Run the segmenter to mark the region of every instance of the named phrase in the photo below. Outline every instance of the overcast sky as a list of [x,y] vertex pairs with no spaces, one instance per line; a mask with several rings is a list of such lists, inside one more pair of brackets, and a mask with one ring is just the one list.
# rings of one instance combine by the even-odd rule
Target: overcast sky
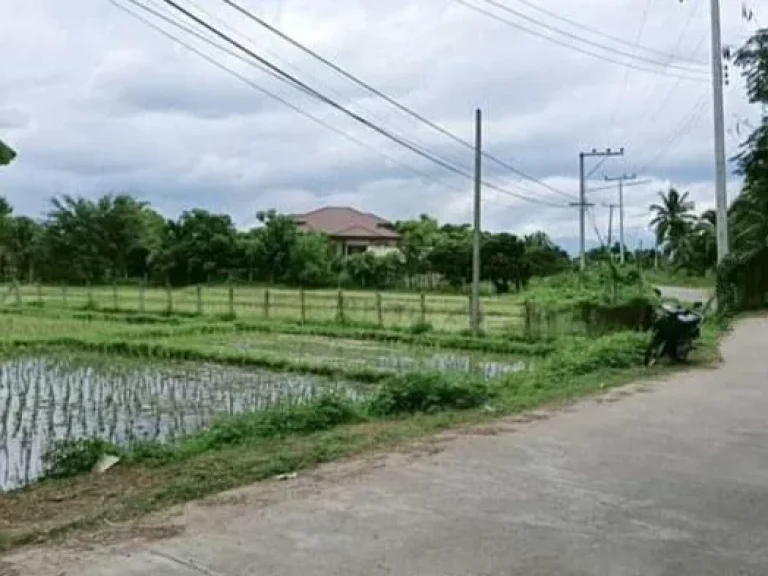
[[[396,220],[428,213],[444,221],[463,222],[471,219],[471,182],[392,143],[380,135],[243,62],[192,39],[193,44],[256,85],[270,91],[352,138],[348,139],[276,101],[116,8],[109,0],[0,0],[0,30],[4,57],[0,72],[0,136],[20,152],[17,162],[0,171],[0,190],[21,213],[43,216],[51,197],[63,193],[93,197],[108,192],[127,192],[149,202],[168,217],[194,206],[231,214],[239,227],[252,226],[257,210],[303,211],[326,205],[350,205]],[[647,241],[647,207],[658,190],[671,183],[689,192],[701,210],[713,202],[711,85],[707,81],[709,2],[698,0],[526,0],[561,16],[654,50],[639,52],[533,9],[522,0],[492,0],[524,15],[514,15],[482,0],[465,1],[532,30],[542,31],[527,16],[621,51],[642,54],[637,60],[615,53],[609,58],[662,72],[654,74],[599,60],[497,21],[452,0],[239,0],[240,4],[390,96],[471,142],[474,108],[483,108],[486,151],[567,194],[578,193],[578,151],[625,146],[626,157],[607,160],[594,174],[590,187],[603,186],[602,177],[634,171],[652,183],[626,189],[628,242]],[[472,152],[377,99],[216,0],[176,0],[230,32],[260,54],[361,115],[471,173]],[[523,233],[541,228],[571,247],[578,234],[577,212],[564,197],[486,161],[486,180],[515,193],[561,206],[536,204],[490,189],[484,191],[484,227]],[[728,155],[733,155],[756,111],[747,106],[736,70],[726,91]],[[737,47],[756,25],[743,21],[741,0],[723,0],[724,44]],[[592,192],[598,230],[605,236],[609,211],[601,204],[617,201],[614,189]],[[560,35],[560,41],[605,55],[601,50]],[[167,12],[160,0],[140,0]],[[730,194],[738,192],[739,181],[731,177]]]

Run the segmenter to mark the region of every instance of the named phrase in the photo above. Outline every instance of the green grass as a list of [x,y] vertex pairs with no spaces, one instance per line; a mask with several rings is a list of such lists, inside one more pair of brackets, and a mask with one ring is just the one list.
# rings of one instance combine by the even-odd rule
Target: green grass
[[[195,315],[211,317],[232,316],[245,320],[277,320],[297,322],[332,322],[342,319],[346,322],[377,325],[381,327],[408,327],[427,323],[442,331],[460,331],[469,327],[468,300],[467,296],[430,293],[424,295],[402,292],[343,291],[341,299],[337,290],[307,290],[303,292],[295,289],[279,289],[254,286],[233,286],[231,290],[227,287],[200,287],[189,287],[170,290],[154,287],[142,290],[136,286],[100,287],[63,287],[28,285],[21,285],[18,294],[7,286],[3,292],[10,290],[4,301],[5,306],[35,307],[50,310],[72,309],[83,310],[120,310],[154,314]],[[489,296],[483,298],[483,310],[487,330],[498,330],[521,325],[522,311],[519,299],[507,297],[500,298]]]
[[[0,551],[64,534],[73,529],[93,529],[105,520],[116,522],[138,517],[159,509],[283,473],[303,470],[324,462],[372,450],[383,449],[451,427],[485,422],[502,416],[573,399],[629,382],[633,379],[661,374],[670,369],[666,364],[649,371],[641,366],[645,337],[634,334],[619,334],[585,343],[578,340],[559,347],[557,354],[540,361],[535,370],[509,375],[487,384],[443,375],[408,376],[390,380],[368,404],[349,404],[336,398],[290,410],[246,415],[222,421],[210,429],[174,445],[147,444],[124,453],[125,461],[103,476],[87,476],[43,482],[0,498]],[[718,330],[708,325],[696,362],[710,362],[715,353]]]
[[[109,311],[136,314],[143,317],[162,315],[179,318],[199,317],[220,319],[227,318],[250,322],[259,321],[319,324],[335,323],[375,327],[381,329],[398,329],[460,333],[467,330],[469,323],[469,301],[467,296],[434,293],[422,294],[395,292],[345,291],[280,289],[251,286],[218,287],[189,287],[170,290],[155,287],[142,290],[135,286],[101,287],[61,287],[26,285],[19,287],[18,295],[11,288],[4,301],[5,308],[59,312],[69,310],[94,313]],[[526,328],[525,302],[533,302],[552,311],[566,312],[582,301],[612,302],[615,295],[612,290],[606,289],[604,274],[591,273],[583,275],[569,273],[534,281],[528,289],[518,294],[482,297],[481,312],[484,332],[495,334],[522,334]],[[568,314],[561,315],[556,323],[549,322],[541,327],[557,335],[583,331]],[[642,286],[622,286],[616,295],[622,301],[644,294]]]

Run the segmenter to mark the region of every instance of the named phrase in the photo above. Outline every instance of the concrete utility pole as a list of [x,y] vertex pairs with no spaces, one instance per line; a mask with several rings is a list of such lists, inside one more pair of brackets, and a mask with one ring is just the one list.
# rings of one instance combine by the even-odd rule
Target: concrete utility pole
[[711,47],[714,125],[714,145],[716,176],[716,215],[718,263],[722,261],[727,255],[729,251],[729,241],[727,211],[728,207],[726,173],[727,169],[725,147],[724,107],[723,84],[723,72],[720,13],[719,0],[710,0],[711,10]]
[[613,214],[614,209],[618,205],[610,203],[612,204],[608,204],[609,212],[609,220],[608,231],[607,244],[609,253],[609,257],[611,256],[612,238]]
[[481,232],[481,188],[482,176],[481,172],[482,164],[482,111],[478,108],[475,115],[475,155],[474,210],[473,248],[472,267],[472,290],[471,313],[471,331],[473,336],[478,336],[480,329],[480,254]]
[[585,163],[585,158],[590,157],[599,157],[624,156],[624,148],[622,147],[617,151],[613,151],[609,148],[603,151],[599,151],[593,148],[590,152],[579,152],[579,159],[580,183],[580,195],[579,202],[574,204],[580,208],[580,268],[583,272],[586,268],[586,249],[585,245],[586,227],[586,210],[589,205],[586,200]]
[[634,180],[637,178],[636,174],[625,174],[613,178],[606,176],[605,177],[606,182],[610,182],[614,181],[618,182],[619,202],[620,251],[620,262],[623,266],[625,262],[624,231],[624,203],[623,196],[624,182],[627,181]]

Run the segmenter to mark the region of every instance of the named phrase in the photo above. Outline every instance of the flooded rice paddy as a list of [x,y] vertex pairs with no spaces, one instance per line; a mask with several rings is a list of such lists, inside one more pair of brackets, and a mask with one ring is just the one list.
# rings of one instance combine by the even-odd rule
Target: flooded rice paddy
[[359,340],[277,334],[254,334],[208,335],[186,339],[183,344],[215,351],[267,354],[282,357],[289,356],[295,359],[315,363],[346,366],[360,366],[395,373],[430,370],[473,373],[487,380],[525,369],[525,363],[518,358],[482,353],[426,347],[419,347]]
[[355,396],[362,390],[351,383],[335,382],[312,376],[200,364],[159,365],[86,355],[78,357],[48,356],[0,360],[0,491],[23,486],[41,475],[43,451],[56,439],[99,438],[118,444],[129,444],[138,440],[156,440],[169,441],[206,427],[217,417],[258,410],[278,404],[305,402],[321,392],[333,389]]

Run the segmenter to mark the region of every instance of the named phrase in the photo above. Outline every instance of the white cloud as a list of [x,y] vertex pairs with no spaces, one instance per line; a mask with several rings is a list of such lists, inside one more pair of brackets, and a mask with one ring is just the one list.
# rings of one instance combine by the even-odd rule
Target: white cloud
[[[111,191],[127,191],[149,201],[169,216],[194,206],[231,213],[240,226],[252,225],[257,209],[300,211],[326,204],[353,205],[396,220],[430,213],[445,221],[468,221],[471,215],[471,183],[430,163],[324,105],[228,55],[215,57],[259,85],[366,144],[362,148],[265,96],[117,10],[108,0],[28,1],[0,0],[0,27],[5,53],[14,55],[0,70],[0,132],[21,153],[17,162],[0,172],[0,189],[21,212],[41,215],[52,195],[64,192],[92,196]],[[242,4],[372,84],[469,141],[473,138],[472,115],[477,106],[484,108],[486,150],[570,194],[577,194],[578,151],[594,147],[625,146],[627,157],[608,161],[592,178],[636,169],[654,160],[644,173],[654,184],[627,194],[627,214],[645,212],[656,191],[669,181],[690,193],[701,206],[712,200],[712,150],[709,84],[681,81],[623,69],[527,35],[475,13],[450,0],[390,0],[241,0]],[[185,6],[201,6],[251,47],[357,112],[471,172],[473,152],[432,131],[326,69],[215,0],[181,0]],[[696,3],[653,3],[641,43],[658,49],[707,59],[708,12]],[[487,227],[524,233],[543,228],[555,237],[569,239],[578,235],[577,210],[529,203],[487,189],[483,221]],[[636,36],[643,6],[630,0],[537,0],[542,7],[629,40]],[[521,193],[563,205],[569,201],[486,162],[485,178]],[[735,70],[727,94],[730,155],[736,152],[736,120],[751,115]],[[725,42],[737,45],[749,32],[735,11],[724,10]],[[595,196],[598,222],[607,221],[602,193]],[[514,0],[503,0],[511,7],[538,16]],[[703,109],[693,118],[696,99],[703,98]],[[627,219],[636,227],[645,216]]]

